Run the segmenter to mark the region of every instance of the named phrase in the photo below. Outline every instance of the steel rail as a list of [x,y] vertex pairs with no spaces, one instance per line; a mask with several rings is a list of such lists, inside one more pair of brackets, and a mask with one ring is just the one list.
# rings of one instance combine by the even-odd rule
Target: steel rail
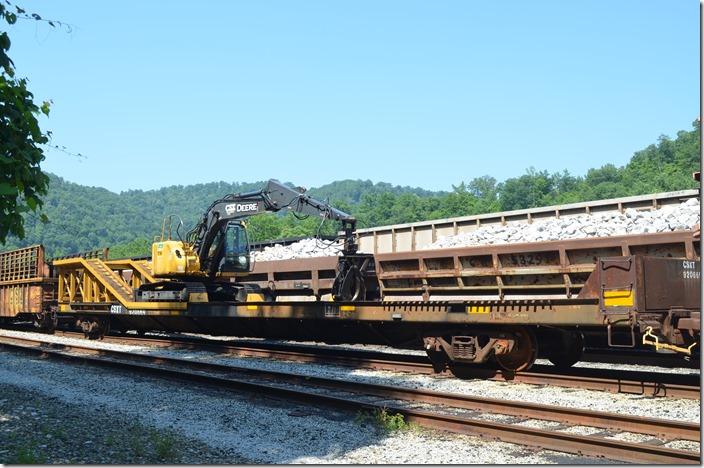
[[[224,344],[203,343],[199,340],[166,338],[162,337],[110,336],[104,340],[121,343],[135,343],[153,346],[182,347],[192,349],[206,349],[215,352],[226,352],[239,355],[288,360],[313,363],[326,363],[399,372],[409,372],[418,374],[437,375],[432,366],[424,356],[369,353],[372,356],[361,356],[362,352],[333,349],[328,353],[322,355],[319,348],[310,352],[302,351],[303,346],[274,345],[266,344],[247,346]],[[474,365],[454,366],[451,372],[455,377],[463,379],[480,379],[540,385],[551,385],[570,388],[670,398],[701,399],[701,387],[697,385],[641,379],[637,380],[631,372],[600,370],[607,377],[596,377],[587,374],[591,369],[573,369],[570,375],[554,374],[548,366],[535,366],[533,372],[509,373],[501,370]],[[60,331],[63,336],[84,336],[79,332]],[[647,378],[652,380],[652,374],[648,374]],[[670,373],[669,378],[675,377]],[[583,375],[576,375],[581,371]]]
[[535,372],[518,373],[514,380],[521,383],[543,385],[547,382],[551,385],[578,388],[588,390],[604,391],[616,393],[687,399],[701,399],[701,386],[695,386],[640,380],[628,380],[624,378],[604,378],[591,376],[546,374]]
[[[474,365],[454,366],[451,372],[455,377],[462,379],[481,379],[497,381],[508,381],[533,385],[552,385],[561,387],[668,398],[701,399],[701,386],[672,382],[657,382],[650,373],[643,377],[631,372],[600,370],[601,377],[590,375],[591,369],[571,368],[571,375],[555,374],[553,369],[548,366],[535,365],[532,372],[509,373],[501,370]],[[105,337],[105,341],[120,343],[135,343],[150,346],[163,346],[193,349],[206,349],[214,352],[313,363],[324,363],[397,372],[407,372],[429,375],[438,375],[424,356],[397,354],[373,353],[332,349],[323,355],[320,348],[310,352],[302,351],[305,346],[297,346],[262,344],[247,346],[224,344],[203,343],[198,339],[179,339],[160,337],[110,336]],[[55,332],[67,337],[83,337],[82,333],[66,331]],[[679,381],[696,379],[685,376]],[[675,375],[669,374],[668,378],[673,379]],[[450,374],[447,370],[442,374]]]
[[[700,428],[698,424],[647,418],[636,418],[626,415],[571,409],[485,398],[480,398],[407,388],[368,384],[250,369],[171,358],[157,357],[117,351],[110,351],[80,346],[62,345],[18,338],[8,340],[17,342],[28,341],[44,346],[133,360],[122,364],[117,361],[92,360],[86,357],[92,363],[111,367],[136,366],[139,370],[179,379],[184,368],[195,369],[199,371],[243,374],[259,379],[265,378],[290,383],[352,391],[378,397],[393,398],[473,410],[497,412],[521,417],[548,420],[577,425],[586,425],[601,428],[643,433],[671,439],[700,440]],[[627,461],[662,463],[693,463],[692,452],[658,448],[640,444],[631,444],[588,437],[567,435],[559,432],[524,428],[478,420],[459,416],[443,415],[397,407],[391,408],[385,403],[382,408],[403,414],[411,421],[415,421],[424,426],[445,430],[452,426],[453,431],[485,437],[489,434],[507,442],[527,444],[525,437],[542,447],[573,453],[587,454]],[[214,383],[230,387],[234,381],[200,373],[190,374],[185,378],[202,383]],[[10,348],[41,353],[70,360],[76,357],[59,352],[27,347],[23,345],[6,344]],[[238,380],[236,385],[243,385],[244,389],[269,394],[268,386],[265,392],[261,384]],[[174,375],[162,367],[154,368],[154,364],[172,366],[178,369],[179,374]],[[300,392],[286,389],[286,398],[291,399],[291,391],[299,402]],[[314,403],[321,395],[310,396],[306,393],[304,399],[307,404],[312,397]],[[134,362],[135,358],[152,364],[143,366]],[[638,447],[638,455],[635,459],[630,445]],[[378,405],[357,402],[356,405],[369,406],[379,409]],[[589,445],[585,450],[584,439],[588,441]],[[596,440],[598,449],[593,447]],[[547,445],[547,440],[554,441]]]
[[[456,377],[464,379],[478,378],[499,381],[508,381],[536,385],[549,385],[590,390],[671,398],[701,399],[701,386],[659,382],[642,378],[637,381],[631,372],[619,372],[599,371],[612,376],[596,377],[588,375],[577,375],[578,371],[574,369],[572,375],[552,374],[551,370],[514,373],[474,365],[454,366],[452,372]],[[181,346],[249,356],[281,359],[313,363],[327,363],[392,371],[408,372],[432,375],[436,374],[432,366],[424,356],[388,355],[382,358],[376,357],[354,356],[354,352],[344,353],[336,349],[333,355],[321,355],[319,348],[310,352],[301,351],[302,346],[292,350],[286,349],[264,349],[254,346],[235,346],[228,344],[205,344],[161,338],[125,337],[108,337],[112,341],[141,343],[153,345],[159,342],[165,346]],[[533,369],[540,369],[539,365]]]

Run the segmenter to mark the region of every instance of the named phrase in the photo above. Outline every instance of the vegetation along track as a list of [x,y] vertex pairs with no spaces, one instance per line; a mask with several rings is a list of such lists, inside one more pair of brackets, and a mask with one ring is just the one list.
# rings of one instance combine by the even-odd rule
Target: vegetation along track
[[[439,430],[472,435],[541,448],[636,463],[700,463],[700,452],[663,447],[663,441],[676,440],[699,441],[701,425],[669,420],[633,417],[628,415],[571,409],[560,407],[451,394],[417,389],[355,382],[249,369],[237,367],[101,349],[85,346],[74,346],[17,338],[2,337],[3,348],[37,352],[43,355],[121,370],[144,373],[154,376],[248,392],[301,403],[352,411],[380,411],[403,415],[406,421]],[[625,431],[648,435],[658,438],[653,444],[627,442],[599,437],[570,434],[564,430],[574,426],[589,426],[608,431]],[[558,424],[550,429],[537,429],[518,424],[527,419],[539,419]],[[486,412],[511,416],[514,420],[507,422],[492,422],[478,416]]]
[[[676,398],[699,399],[701,392],[699,375],[688,375],[597,368],[573,368],[561,370],[549,365],[535,365],[530,372],[511,373],[488,366],[466,365],[456,365],[451,369],[455,376],[464,379],[482,379],[539,385],[547,385],[619,393]],[[125,335],[121,336],[107,336],[105,340],[121,343],[206,350],[216,353],[260,357],[311,363],[324,363],[354,367],[425,374],[434,374],[433,366],[425,355],[389,353],[342,349],[337,347],[309,346],[249,341],[230,341],[219,343],[211,340],[180,336],[173,336],[168,338],[149,336],[141,337]],[[58,332],[66,336],[81,337],[80,333]]]

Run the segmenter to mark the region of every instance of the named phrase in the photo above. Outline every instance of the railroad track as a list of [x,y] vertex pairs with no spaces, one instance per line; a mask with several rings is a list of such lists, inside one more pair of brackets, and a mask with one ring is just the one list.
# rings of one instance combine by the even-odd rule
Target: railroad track
[[[558,371],[555,367],[546,365],[535,365],[530,372],[510,373],[487,366],[469,365],[454,365],[450,373],[443,374],[465,379],[481,379],[539,385],[545,385],[628,394],[672,398],[701,399],[700,375],[688,375],[621,370],[584,368],[572,368],[567,371]],[[347,350],[331,347],[316,347],[246,341],[230,341],[215,345],[212,340],[187,337],[172,337],[166,338],[127,336],[109,336],[105,340],[123,343],[176,348],[203,349],[219,353],[314,363],[324,363],[370,369],[423,374],[436,374],[426,355],[402,354]],[[83,334],[71,332],[57,332],[65,336],[80,338]]]
[[[478,379],[560,387],[669,398],[701,399],[700,375],[693,373],[689,375],[664,372],[657,373],[631,370],[594,368],[571,368],[566,371],[560,371],[553,366],[536,364],[530,372],[510,373],[489,366],[471,365],[457,365],[440,375],[457,377],[463,379]],[[232,340],[219,343],[215,340],[179,335],[167,337],[152,335],[145,336],[129,335],[113,335],[105,337],[105,342],[161,347],[207,350],[216,353],[313,363],[323,363],[369,369],[432,375],[436,374],[426,355],[386,353],[374,351],[346,350],[334,347],[311,346],[242,340]],[[57,331],[55,335],[83,339],[83,333],[68,331]],[[11,327],[20,331],[29,331],[21,327]]]
[[[237,391],[244,391],[303,404],[349,411],[383,411],[393,414],[402,414],[406,421],[439,430],[488,438],[545,449],[635,463],[700,463],[700,452],[667,448],[661,445],[673,440],[696,441],[700,440],[700,424],[668,420],[633,417],[626,415],[445,393],[411,388],[364,383],[291,374],[141,354],[54,343],[33,339],[2,337],[0,345],[6,349],[39,354],[43,356],[125,371],[141,373]],[[653,443],[635,443],[604,438],[608,433],[625,431],[654,437]],[[602,431],[600,436],[573,435],[565,430],[575,426],[588,426]],[[521,424],[528,420],[541,420],[553,424],[551,428],[537,429]],[[511,421],[495,422],[479,416],[485,413],[507,415]]]
[[663,354],[650,351],[607,348],[587,348],[581,360],[583,362],[626,364],[653,366],[671,368],[675,367],[680,368],[701,369],[701,362],[698,355],[694,356],[685,356],[674,354]]

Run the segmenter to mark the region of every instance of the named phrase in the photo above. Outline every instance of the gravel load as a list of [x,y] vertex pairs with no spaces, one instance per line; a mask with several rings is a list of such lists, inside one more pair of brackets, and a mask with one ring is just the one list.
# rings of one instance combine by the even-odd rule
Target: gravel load
[[[440,236],[436,242],[423,246],[420,250],[475,246],[497,244],[538,242],[595,237],[605,237],[637,234],[658,233],[693,229],[700,221],[700,201],[694,197],[676,206],[666,205],[659,209],[649,210],[637,210],[629,208],[622,213],[614,212],[558,218],[554,217],[528,224],[516,221],[503,226],[483,226],[472,232],[451,236]],[[254,253],[255,261],[270,261],[340,255],[342,248],[340,244],[309,238],[287,246],[279,244]]]
[[[519,445],[423,429],[387,432],[368,422],[361,422],[352,414],[289,403],[245,393],[225,391],[208,387],[105,370],[0,350],[0,463],[79,464],[178,464],[183,463],[196,464],[356,464],[360,463],[403,464],[613,464],[613,461],[549,451],[537,451]],[[147,354],[229,364],[316,376],[372,382],[513,400],[530,401],[628,414],[696,422],[700,417],[700,403],[695,401],[570,389],[481,380],[465,380],[314,364],[305,364],[256,358],[228,357],[216,353],[192,350],[172,350],[91,341],[96,348],[136,351]],[[85,345],[87,341],[57,336],[37,335],[45,341]],[[636,442],[653,438],[624,433],[607,436]],[[700,450],[696,442],[673,442],[667,447]],[[601,432],[592,428],[573,428],[587,434]],[[3,335],[13,336],[16,332],[1,331]],[[682,368],[680,372],[699,372]]]
[[258,251],[253,253],[254,261],[271,261],[318,257],[335,256],[341,255],[342,245],[333,241],[327,241],[314,238],[308,238],[286,246],[279,244],[265,247],[263,251]]
[[484,226],[473,232],[452,236],[442,236],[434,243],[425,246],[421,249],[434,249],[497,244],[537,242],[598,237],[605,237],[689,230],[700,222],[700,203],[698,199],[692,198],[677,206],[667,205],[659,209],[643,211],[629,208],[622,213],[612,212],[590,215],[586,214],[572,217],[558,218],[553,217],[528,224],[515,221],[503,226]]

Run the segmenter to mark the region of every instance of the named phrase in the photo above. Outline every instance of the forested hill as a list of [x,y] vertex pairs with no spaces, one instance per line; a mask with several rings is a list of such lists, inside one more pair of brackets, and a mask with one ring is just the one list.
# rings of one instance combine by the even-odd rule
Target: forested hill
[[[154,237],[161,235],[164,219],[174,215],[174,231],[179,218],[183,221],[184,228],[181,232],[190,230],[213,201],[230,194],[258,190],[264,187],[267,181],[247,183],[233,182],[216,182],[183,186],[172,186],[150,191],[132,190],[116,194],[106,189],[79,185],[50,173],[50,190],[45,198],[42,211],[51,221],[45,225],[38,217],[28,216],[25,224],[26,238],[22,241],[10,236],[5,246],[0,246],[0,252],[35,244],[44,244],[49,255],[61,255],[131,243],[136,239],[148,239],[150,244]],[[442,197],[447,192],[432,192],[417,188],[392,186],[388,184],[346,180],[330,184],[305,192],[315,198],[335,200],[334,206],[347,212],[365,196],[384,193],[396,196],[407,194],[419,197]],[[307,231],[293,234],[302,236],[312,233]]]
[[[309,189],[307,193],[357,217],[359,227],[369,227],[585,201],[698,188],[699,184],[692,179],[692,173],[700,170],[700,122],[694,121],[692,130],[678,132],[676,140],[662,135],[657,142],[634,154],[627,166],[617,167],[611,164],[589,170],[586,175],[573,176],[567,170],[552,168],[555,172],[528,167],[524,176],[499,181],[489,176],[478,177],[453,187],[452,192],[433,192],[422,189],[358,180],[344,180]],[[77,185],[50,173],[50,187],[42,211],[51,221],[45,224],[32,215],[25,218],[26,239],[9,238],[0,251],[44,243],[48,255],[62,255],[107,247],[111,247],[111,257],[148,254],[153,237],[160,235],[165,218],[175,214],[183,220],[185,232],[193,227],[205,209],[215,200],[229,194],[261,189],[267,182],[217,182],[184,186],[173,186],[151,191],[133,190],[116,194],[105,189]],[[288,217],[260,215],[251,219],[252,232],[257,240],[264,240],[313,235],[318,227],[318,220],[314,218],[302,221]],[[327,233],[333,233],[338,226],[326,226]]]

